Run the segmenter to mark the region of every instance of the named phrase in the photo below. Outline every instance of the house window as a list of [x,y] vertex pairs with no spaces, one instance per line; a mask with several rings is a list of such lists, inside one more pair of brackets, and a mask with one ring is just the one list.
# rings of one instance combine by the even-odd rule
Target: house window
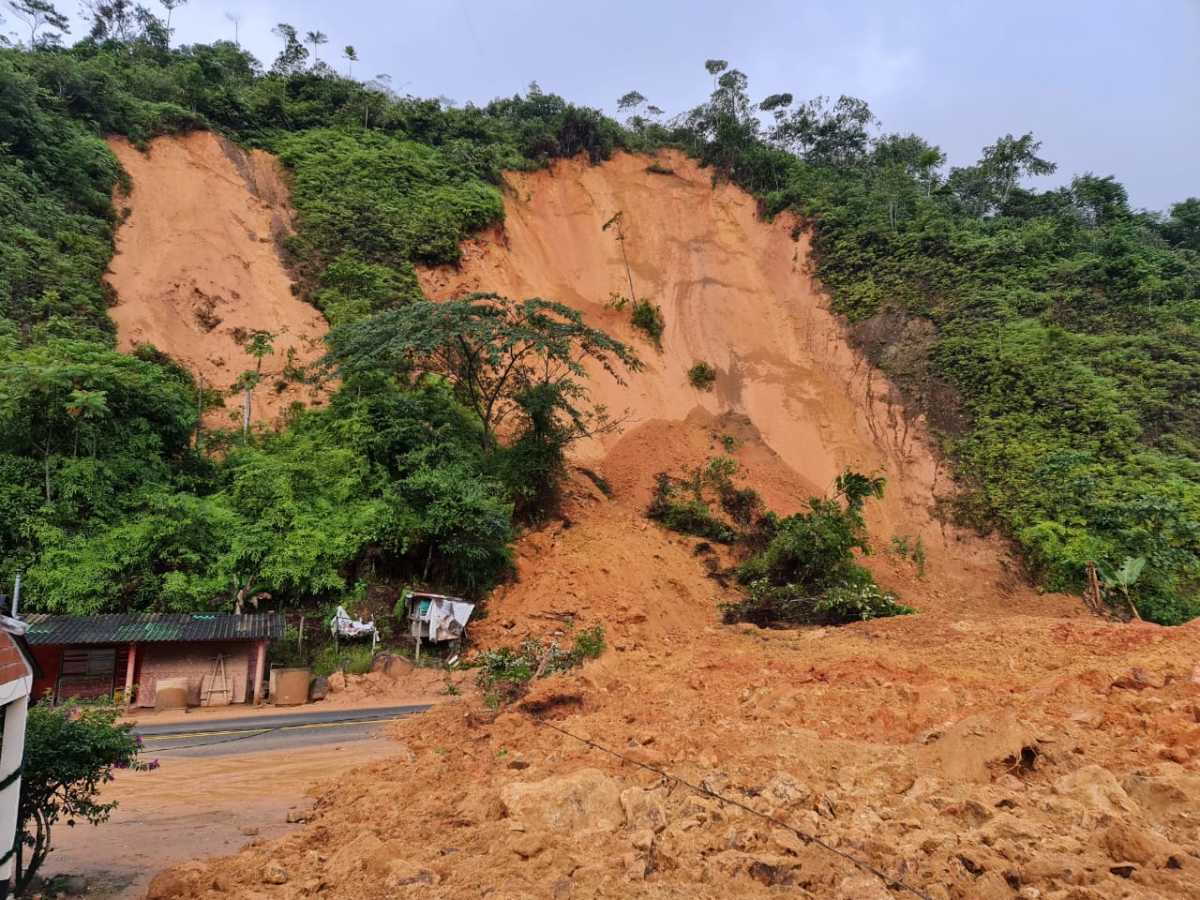
[[66,648],[63,653],[62,667],[58,681],[56,696],[59,701],[73,698],[80,699],[95,699],[111,696],[115,686],[116,648]]

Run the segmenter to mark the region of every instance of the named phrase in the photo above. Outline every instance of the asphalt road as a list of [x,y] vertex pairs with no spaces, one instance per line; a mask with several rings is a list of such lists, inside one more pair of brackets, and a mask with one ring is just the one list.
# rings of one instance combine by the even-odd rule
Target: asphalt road
[[188,757],[205,757],[307,747],[368,739],[377,736],[388,722],[428,710],[427,704],[351,711],[320,711],[219,720],[136,727],[133,732],[143,738],[145,756],[165,755]]

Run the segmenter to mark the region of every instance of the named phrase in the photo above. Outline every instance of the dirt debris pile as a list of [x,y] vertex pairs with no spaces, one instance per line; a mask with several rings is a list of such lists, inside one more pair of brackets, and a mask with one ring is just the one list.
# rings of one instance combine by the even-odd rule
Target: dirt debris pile
[[[1200,690],[1177,659],[1200,654],[1199,630],[1137,626],[1138,643],[1122,625],[1077,625],[1046,647],[1044,620],[1016,616],[999,632],[972,634],[957,646],[946,629],[924,640],[919,619],[866,623],[820,638],[807,633],[703,633],[690,649],[613,651],[576,675],[545,680],[533,699],[545,709],[556,694],[583,695],[585,701],[548,721],[624,755],[625,763],[540,724],[518,707],[497,714],[466,700],[397,726],[408,757],[374,765],[329,787],[308,826],[277,843],[253,845],[216,866],[174,870],[160,877],[151,897],[506,897],[743,896],[886,897],[882,883],[791,831],[812,835],[933,897],[1074,898],[1192,896],[1200,877],[1200,831],[1193,811],[1200,791]],[[1133,691],[1115,686],[1136,663],[1155,675],[1160,686]],[[963,774],[931,750],[969,744],[973,770]],[[658,776],[637,763],[666,771],[740,804],[733,806]],[[289,881],[278,889],[262,881],[273,863],[285,867]],[[1006,664],[1010,652],[1024,653],[1029,662],[1016,674]]]
[[[878,898],[901,896],[847,855],[934,898],[1074,899],[1196,897],[1200,874],[1200,624],[1174,629],[1086,619],[1074,598],[1038,594],[1015,577],[1002,545],[944,528],[928,510],[948,482],[924,444],[922,424],[904,415],[882,379],[852,353],[805,273],[805,243],[788,222],[760,223],[752,200],[672,154],[669,177],[647,172],[648,160],[625,155],[595,169],[574,161],[513,178],[505,230],[468,244],[463,268],[424,273],[426,289],[438,297],[476,288],[563,300],[583,310],[591,322],[636,342],[627,314],[604,305],[625,277],[619,250],[600,226],[623,209],[634,276],[667,315],[662,355],[643,345],[649,368],[624,390],[598,376],[594,391],[615,412],[630,409],[629,427],[579,450],[560,518],[520,540],[516,581],[495,593],[473,635],[483,646],[510,645],[527,636],[570,638],[571,629],[603,623],[609,650],[574,674],[542,680],[522,703],[490,711],[473,692],[394,729],[405,753],[325,787],[309,824],[279,842],[253,843],[227,860],[172,869],[154,881],[153,898],[612,897],[763,897]],[[722,550],[649,524],[643,514],[654,472],[697,464],[728,451],[771,507],[790,513],[845,466],[888,475],[888,496],[869,522],[878,552],[867,561],[878,578],[922,614],[831,629],[772,631],[721,624],[718,603],[729,594],[712,570],[729,562]],[[926,572],[884,549],[899,533],[923,539],[930,555]],[[700,358],[719,368],[713,394],[691,389],[685,371]]]

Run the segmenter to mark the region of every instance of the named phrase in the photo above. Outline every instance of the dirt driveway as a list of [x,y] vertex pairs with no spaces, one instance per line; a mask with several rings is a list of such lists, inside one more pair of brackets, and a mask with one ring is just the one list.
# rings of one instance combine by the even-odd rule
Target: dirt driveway
[[248,842],[279,836],[298,826],[286,824],[288,810],[307,808],[309,787],[317,782],[352,772],[398,752],[396,743],[380,736],[334,744],[203,758],[162,756],[160,769],[143,773],[120,772],[103,797],[120,802],[109,822],[96,828],[82,824],[72,829],[60,823],[55,832],[55,848],[45,866],[44,875],[83,875],[88,881],[87,896],[103,898],[142,898],[151,879],[160,870],[184,861],[235,852]]

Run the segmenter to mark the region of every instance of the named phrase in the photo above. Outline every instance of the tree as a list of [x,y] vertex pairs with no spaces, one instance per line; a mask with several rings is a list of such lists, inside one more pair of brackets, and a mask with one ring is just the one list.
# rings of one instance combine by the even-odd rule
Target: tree
[[356,50],[351,44],[344,47],[343,56],[348,62],[347,77],[352,77],[352,69],[353,63],[357,62],[358,58]]
[[1002,207],[1007,201],[1012,190],[1023,176],[1052,174],[1057,168],[1056,164],[1036,156],[1042,145],[1040,141],[1035,141],[1032,133],[1026,133],[1017,139],[1009,133],[984,149],[980,165],[987,178],[993,193],[993,204]]
[[1145,567],[1147,560],[1143,557],[1127,557],[1116,571],[1104,577],[1104,583],[1106,587],[1118,589],[1122,594],[1134,617],[1140,620],[1141,617],[1132,598],[1131,590],[1139,579]]
[[[856,165],[865,160],[870,141],[869,128],[877,122],[867,103],[860,99],[844,95],[831,105],[828,97],[818,96],[794,109],[790,114],[776,116],[776,126],[771,130],[770,139],[775,145],[788,150],[815,164],[842,167]],[[767,98],[772,101],[777,97],[791,99],[789,94]]]
[[[587,391],[578,381],[586,376],[584,361],[595,363],[623,384],[619,369],[638,371],[642,366],[633,350],[606,334],[585,324],[579,312],[560,303],[536,298],[518,301],[489,293],[441,303],[423,301],[380,313],[336,329],[329,336],[330,360],[344,378],[383,371],[414,384],[432,376],[450,382],[458,399],[476,414],[483,426],[482,441],[485,451],[496,446],[498,429],[514,414],[529,424],[530,411],[521,405],[529,391],[550,386],[555,392],[556,412],[565,415],[572,440],[610,426],[604,409],[586,407]],[[547,407],[544,395],[537,401],[540,411]]]
[[266,330],[254,330],[243,340],[243,349],[255,359],[255,369],[244,371],[236,382],[235,387],[243,391],[243,436],[248,434],[252,410],[252,392],[261,380],[262,361],[268,355],[274,354],[273,341],[279,335]]
[[223,16],[234,25],[235,33],[235,45],[240,46],[240,37],[239,32],[240,28],[241,14],[229,11],[226,11]]
[[30,32],[29,48],[34,50],[38,45],[38,33],[44,26],[65,33],[70,33],[70,24],[67,16],[59,12],[50,0],[9,0],[8,4],[17,20],[25,24]]
[[1070,188],[1070,195],[1073,203],[1084,223],[1093,228],[1105,226],[1130,217],[1127,190],[1112,175],[1101,178],[1090,173],[1073,178]]
[[717,82],[717,78],[728,68],[729,64],[726,60],[714,59],[707,59],[704,64],[706,70],[714,79],[714,89]]
[[1170,219],[1162,227],[1162,234],[1168,242],[1176,246],[1200,252],[1200,198],[1190,198],[1172,206]]
[[[73,389],[65,406],[65,411],[75,422],[75,430],[73,456],[78,456],[78,449],[80,429],[84,423],[90,423],[106,417],[109,413],[105,391],[101,390],[94,391]],[[92,456],[96,454],[96,439],[93,433],[92,438]]]
[[620,97],[618,101],[618,109],[623,112],[634,109],[646,102],[646,96],[635,90],[628,92]]
[[272,66],[272,72],[282,75],[296,74],[304,70],[310,52],[303,45],[295,27],[287,23],[279,23],[272,29],[272,33],[284,40],[284,45]]
[[167,11],[167,16],[165,24],[169,42],[169,37],[172,32],[171,23],[174,10],[186,4],[189,0],[158,0]]
[[314,63],[319,63],[319,47],[328,42],[328,37],[320,30],[307,32],[304,39],[305,43],[310,44],[313,48]]
[[636,294],[631,270],[626,253],[625,246],[626,237],[623,230],[623,211],[617,211],[610,219],[603,224],[602,231],[607,231],[611,228],[615,231],[616,239],[619,245],[630,288],[629,303],[636,304],[638,300]]
[[114,768],[152,769],[158,763],[143,764],[138,761],[139,743],[130,724],[118,724],[120,710],[114,705],[35,705],[29,708],[18,813],[18,836],[16,870],[16,894],[24,892],[50,852],[52,827],[64,818],[71,827],[79,820],[96,826],[106,821],[117,803],[99,801],[100,787],[112,780]]

